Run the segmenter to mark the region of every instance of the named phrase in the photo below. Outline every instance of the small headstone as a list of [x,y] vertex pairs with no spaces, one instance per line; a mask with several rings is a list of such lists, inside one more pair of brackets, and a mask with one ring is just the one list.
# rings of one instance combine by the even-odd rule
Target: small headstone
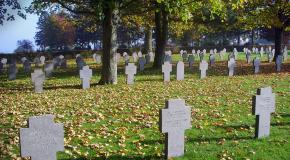
[[177,64],[177,70],[176,74],[178,74],[176,76],[177,80],[184,80],[184,63],[181,61],[180,60]]
[[190,70],[191,69],[193,69],[194,59],[194,55],[192,54],[191,53],[188,57],[188,62]]
[[214,54],[212,54],[209,56],[210,66],[213,66],[215,62],[215,58]]
[[26,73],[30,73],[31,69],[31,64],[29,60],[25,60],[23,63],[24,72]]
[[247,63],[250,63],[251,59],[251,52],[252,51],[248,50],[247,49],[246,56]]
[[170,62],[165,62],[162,66],[162,70],[163,74],[164,82],[169,82],[170,80],[170,74],[172,70],[172,64],[168,63]]
[[141,58],[139,57],[143,57],[143,55],[141,51],[138,52],[138,57]]
[[204,60],[202,60],[199,66],[200,72],[200,78],[202,79],[206,77],[206,72],[208,69],[208,63]]
[[21,157],[31,157],[31,160],[55,160],[57,159],[56,154],[56,152],[60,151],[64,151],[64,133],[63,124],[53,122],[54,116],[52,115],[43,115],[45,116],[40,116],[30,117],[28,121],[29,127],[30,128],[21,128],[20,131],[20,141]]
[[41,65],[44,65],[45,63],[45,56],[41,56],[40,59]]
[[52,62],[47,62],[46,64],[45,62],[44,69],[44,70],[46,77],[51,77],[52,75],[52,73],[54,69],[54,63]]
[[253,115],[256,115],[256,124],[255,129],[256,127],[255,136],[257,138],[261,138],[266,137],[270,135],[270,123],[271,113],[275,112],[275,95],[276,94],[272,93],[272,88],[270,87],[265,87],[267,88],[262,88],[257,90],[257,95],[253,97],[253,107],[252,112],[253,110]]
[[260,51],[260,55],[262,58],[265,52],[263,47],[261,47]]
[[234,58],[230,58],[230,60],[228,62],[228,66],[229,76],[233,76],[234,75],[234,71],[236,66],[236,63]]
[[43,91],[43,83],[45,79],[45,75],[43,71],[41,70],[43,69],[35,69],[34,73],[31,73],[31,77],[32,81],[34,84],[34,88],[36,93],[42,93]]
[[139,57],[138,63],[139,65],[139,70],[142,71],[144,70],[146,62],[146,59],[143,57]]
[[35,67],[38,67],[41,63],[40,59],[37,57],[35,57],[33,62],[35,63]]
[[80,71],[80,77],[82,80],[82,87],[83,89],[87,89],[90,88],[90,80],[92,76],[92,69],[89,68],[89,66],[84,66]]
[[256,74],[259,73],[260,66],[261,62],[259,58],[257,57],[256,57],[253,62],[254,70],[255,75]]
[[17,76],[18,70],[16,64],[16,62],[12,62],[14,63],[9,64],[8,73],[8,79],[11,80],[15,80],[16,78],[16,74]]
[[276,59],[276,64],[275,62],[276,66],[276,71],[279,72],[281,71],[281,68],[283,59],[282,55],[278,55]]
[[134,76],[137,72],[137,68],[134,63],[130,63],[126,66],[125,71],[126,76],[127,74],[127,84],[134,84]]
[[160,112],[160,124],[159,128],[162,133],[166,133],[165,152],[165,156],[169,159],[175,157],[182,156],[184,153],[185,148],[184,145],[185,141],[184,134],[185,130],[191,128],[191,112],[190,107],[185,105],[185,101],[180,99],[172,99],[168,101],[166,101],[166,104],[165,109],[161,109]]

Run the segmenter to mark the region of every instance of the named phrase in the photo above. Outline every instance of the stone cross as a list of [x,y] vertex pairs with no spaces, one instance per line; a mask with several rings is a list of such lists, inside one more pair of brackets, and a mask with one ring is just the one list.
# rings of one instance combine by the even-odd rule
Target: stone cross
[[191,53],[188,57],[188,62],[190,70],[191,69],[193,68],[194,60],[194,55],[192,54]]
[[163,73],[164,82],[169,82],[170,80],[170,73],[172,70],[172,64],[168,63],[170,62],[165,62],[162,66],[162,71],[164,74]]
[[30,117],[28,121],[29,127],[30,128],[21,128],[20,131],[20,147],[21,157],[31,157],[31,160],[55,160],[57,159],[56,154],[56,152],[60,151],[64,151],[64,133],[63,124],[53,122],[54,116],[52,115],[43,115],[45,116],[40,116]]
[[166,101],[166,104],[165,109],[161,109],[160,112],[160,119],[159,124],[160,124],[159,128],[162,133],[166,133],[165,152],[167,159],[174,157],[182,156],[184,153],[185,148],[184,145],[185,140],[184,137],[185,130],[191,128],[191,112],[190,107],[185,105],[185,101],[180,99],[173,99]]
[[253,107],[252,109],[253,115],[256,115],[256,129],[255,136],[256,138],[260,138],[269,136],[270,132],[270,121],[271,113],[275,112],[275,95],[276,94],[272,93],[272,89],[271,87],[267,87],[265,88],[261,88],[257,90],[257,95],[253,97]]
[[133,84],[134,82],[134,76],[137,72],[137,68],[134,63],[130,63],[126,66],[125,71],[126,76],[127,74],[127,84]]
[[35,68],[34,73],[31,73],[31,77],[32,81],[34,84],[34,88],[36,93],[42,93],[43,91],[43,83],[45,79],[45,75],[43,71],[41,70],[43,69],[36,69]]
[[276,59],[276,71],[279,72],[281,71],[281,68],[283,59],[282,55],[278,55]]
[[230,60],[228,62],[228,69],[229,73],[228,71],[229,75],[229,76],[233,76],[234,74],[234,68],[236,67],[236,63],[234,58],[230,58]]
[[253,62],[254,70],[255,75],[256,74],[259,73],[259,70],[261,62],[259,58],[257,57],[256,57]]
[[81,69],[83,70],[80,70],[80,77],[82,80],[82,87],[83,89],[87,89],[90,88],[90,80],[92,76],[92,69],[89,68],[89,66],[85,66]]
[[202,60],[199,66],[200,72],[200,78],[202,79],[206,77],[206,72],[208,69],[208,63],[204,60]]
[[144,70],[146,62],[146,59],[143,57],[139,57],[138,63],[139,65],[139,70],[142,71]]
[[184,62],[180,61],[177,63],[177,69],[176,76],[177,80],[184,80]]

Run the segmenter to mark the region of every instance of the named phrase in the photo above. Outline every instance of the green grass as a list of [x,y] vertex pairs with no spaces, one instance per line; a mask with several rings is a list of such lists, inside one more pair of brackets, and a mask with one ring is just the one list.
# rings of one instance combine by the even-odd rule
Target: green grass
[[[158,130],[158,119],[159,109],[164,108],[165,100],[176,98],[185,99],[187,105],[191,106],[192,114],[192,128],[186,131],[186,151],[184,156],[175,159],[181,160],[200,159],[259,159],[263,160],[280,159],[288,160],[290,156],[290,80],[289,76],[290,70],[290,63],[283,63],[283,69],[281,73],[275,73],[274,64],[263,62],[260,75],[253,75],[251,65],[245,63],[244,55],[240,54],[238,63],[236,76],[232,77],[227,76],[226,62],[216,62],[215,66],[209,68],[207,79],[200,80],[197,63],[195,63],[193,72],[186,68],[185,81],[175,81],[175,66],[170,83],[164,84],[162,80],[162,74],[160,70],[152,70],[149,64],[144,72],[137,73],[135,85],[125,85],[124,66],[120,63],[118,74],[118,85],[96,86],[100,76],[100,66],[93,63],[91,58],[86,60],[95,74],[91,81],[92,87],[86,91],[81,89],[80,81],[74,60],[69,60],[68,70],[56,70],[54,76],[45,81],[45,92],[41,94],[35,94],[29,77],[20,69],[18,79],[14,81],[7,81],[6,75],[0,75],[0,108],[1,112],[0,125],[0,159],[14,159],[19,158],[19,129],[27,127],[27,117],[45,114],[52,114],[56,115],[55,121],[64,124],[65,134],[65,152],[58,152],[58,159],[108,159],[119,160],[164,159],[163,151],[164,147],[164,135]],[[271,86],[276,94],[276,111],[271,118],[271,136],[260,140],[254,138],[254,131],[255,117],[251,112],[252,96],[256,94],[256,89],[265,86]],[[173,61],[181,60],[180,55],[174,55]]]

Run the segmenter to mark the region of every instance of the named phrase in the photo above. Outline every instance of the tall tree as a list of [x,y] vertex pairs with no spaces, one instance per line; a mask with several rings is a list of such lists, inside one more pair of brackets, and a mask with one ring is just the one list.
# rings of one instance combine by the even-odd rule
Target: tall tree
[[1,0],[0,3],[0,25],[3,25],[4,21],[10,21],[15,20],[15,14],[13,13],[17,13],[17,15],[23,18],[26,18],[25,14],[22,11],[22,7],[19,2],[18,0]]
[[289,29],[290,21],[290,5],[289,0],[250,0],[246,1],[242,0],[238,0],[236,4],[232,7],[239,13],[239,20],[243,26],[247,29],[252,29],[265,27],[268,28],[273,28],[275,31],[275,52],[274,61],[277,57],[277,56],[282,54],[281,50],[282,48],[282,42],[283,32],[287,29]]

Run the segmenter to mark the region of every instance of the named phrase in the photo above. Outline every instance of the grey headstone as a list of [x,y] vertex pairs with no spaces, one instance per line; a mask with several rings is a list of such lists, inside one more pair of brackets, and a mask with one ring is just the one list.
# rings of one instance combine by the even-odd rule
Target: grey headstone
[[184,63],[181,61],[180,60],[177,64],[177,70],[176,74],[178,74],[176,76],[177,80],[184,80]]
[[257,90],[257,95],[253,97],[253,107],[252,112],[253,110],[253,115],[256,115],[256,129],[255,136],[256,138],[260,138],[269,136],[270,132],[270,123],[271,113],[275,112],[275,95],[276,94],[272,93],[272,88],[270,87],[265,87],[267,88],[262,88]]
[[276,66],[276,71],[279,72],[281,71],[282,63],[283,59],[282,55],[278,55],[276,59],[276,64],[275,62]]
[[251,61],[251,52],[248,50],[246,53],[246,57],[247,63],[250,63]]
[[271,51],[268,51],[267,54],[268,62],[271,63],[273,59],[273,57]]
[[138,60],[138,56],[136,52],[133,52],[132,54],[133,62],[137,62]]
[[52,76],[52,73],[54,69],[54,63],[52,62],[47,62],[46,64],[45,62],[44,69],[46,77],[48,77]]
[[33,62],[34,62],[36,67],[38,67],[41,63],[40,59],[37,57],[35,57]]
[[54,116],[52,115],[46,115],[42,116],[38,116],[30,117],[28,121],[29,128],[21,128],[20,131],[20,147],[21,157],[31,157],[31,160],[55,160],[57,159],[56,154],[56,152],[60,151],[64,151],[64,135],[63,124],[53,122]]
[[185,101],[180,99],[172,99],[168,101],[166,101],[166,104],[165,109],[161,109],[160,112],[160,118],[159,122],[160,124],[159,128],[162,133],[166,133],[165,152],[167,159],[174,157],[182,156],[184,153],[185,148],[184,145],[185,140],[184,138],[184,134],[185,130],[191,128],[191,112],[190,107],[186,106],[185,105]]
[[24,72],[26,73],[30,73],[31,71],[31,64],[29,60],[25,60],[23,63]]
[[94,54],[94,57],[93,57],[95,61],[97,64],[101,64],[101,55],[97,54]]
[[208,69],[208,63],[204,60],[202,60],[199,66],[200,72],[200,78],[202,79],[206,77],[206,72]]
[[260,66],[261,62],[259,58],[256,57],[253,62],[254,72],[255,74],[259,73]]
[[92,76],[92,70],[88,67],[90,66],[84,66],[80,71],[80,77],[82,80],[82,87],[83,89],[87,89],[90,88],[90,80]]
[[212,54],[209,56],[210,66],[213,66],[215,62],[215,56]]
[[134,84],[134,76],[137,72],[137,68],[134,63],[128,63],[128,64],[125,69],[125,73],[127,76],[127,84]]
[[43,69],[35,69],[34,73],[31,73],[31,77],[32,81],[34,84],[34,88],[36,93],[42,93],[43,91],[43,83],[45,79],[45,75],[43,71],[41,70]]
[[236,63],[234,58],[231,58],[228,62],[228,69],[229,73],[228,71],[229,75],[229,76],[233,76],[234,75],[234,71],[236,66]]
[[139,57],[138,63],[139,65],[139,70],[142,71],[143,71],[146,63],[146,59],[143,57]]
[[18,71],[17,67],[16,62],[12,62],[14,63],[9,64],[8,73],[8,79],[11,80],[15,80],[16,78],[16,74],[17,76]]
[[165,62],[162,66],[162,70],[163,74],[164,82],[169,82],[170,80],[170,74],[172,70],[172,64],[168,63],[170,62]]
[[190,70],[191,69],[193,68],[194,60],[194,55],[192,54],[191,53],[188,57],[188,62]]
[[40,59],[41,64],[44,65],[45,63],[45,56],[41,56]]

